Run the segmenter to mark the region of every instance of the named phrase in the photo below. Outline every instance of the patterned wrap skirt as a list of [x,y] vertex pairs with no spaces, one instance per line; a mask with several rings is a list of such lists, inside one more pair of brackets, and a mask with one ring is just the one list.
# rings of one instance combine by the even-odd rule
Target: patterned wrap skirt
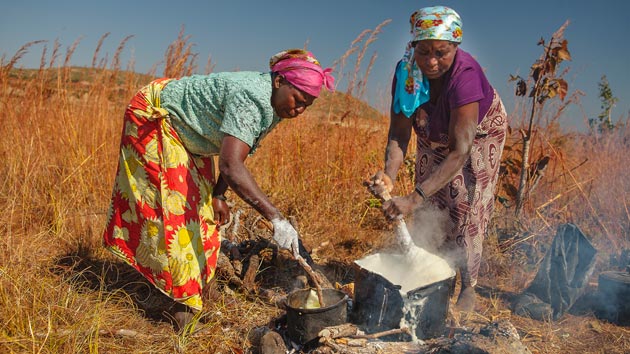
[[[464,166],[446,186],[430,197],[431,202],[440,208],[448,210],[453,227],[445,243],[448,252],[458,252],[456,259],[462,260],[458,265],[464,286],[476,286],[481,261],[483,240],[492,215],[500,162],[508,125],[506,112],[499,96],[495,91],[493,102],[486,115],[478,125],[470,157]],[[416,167],[415,171],[416,183],[422,183],[437,167],[444,159],[449,152],[448,145],[428,141],[426,130],[419,129],[417,136]],[[420,116],[416,118],[420,121],[419,126],[426,126],[421,120],[427,120],[426,113],[419,109]]]
[[212,205],[212,191],[215,183],[213,157],[200,158],[189,153],[171,126],[168,112],[160,107],[160,91],[171,79],[157,79],[141,89],[132,99],[125,111],[118,166],[103,239],[106,248],[141,273],[156,287],[171,298],[196,310],[202,309],[202,290],[214,276],[220,244],[220,237],[214,221]]

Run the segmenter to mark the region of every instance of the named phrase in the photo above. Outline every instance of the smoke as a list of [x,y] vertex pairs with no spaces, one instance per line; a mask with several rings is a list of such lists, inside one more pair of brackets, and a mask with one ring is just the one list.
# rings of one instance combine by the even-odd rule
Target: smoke
[[447,210],[441,210],[430,203],[425,203],[415,211],[413,216],[409,223],[409,231],[416,245],[432,253],[438,253],[438,251],[445,243],[448,233],[452,228],[452,223],[449,217]]

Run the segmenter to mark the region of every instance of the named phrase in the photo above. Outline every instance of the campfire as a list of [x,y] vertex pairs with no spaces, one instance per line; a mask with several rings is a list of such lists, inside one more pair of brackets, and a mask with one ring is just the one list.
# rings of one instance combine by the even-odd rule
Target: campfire
[[[305,249],[301,248],[301,260],[296,261],[288,252],[278,251],[269,240],[270,233],[263,219],[253,222],[261,227],[249,228],[249,239],[240,243],[228,234],[223,244],[217,275],[221,283],[254,298],[262,299],[268,304],[285,310],[283,314],[267,325],[254,329],[249,341],[263,353],[307,352],[323,353],[427,352],[439,347],[451,347],[457,343],[470,341],[466,348],[472,348],[484,340],[475,339],[479,334],[459,325],[458,321],[449,309],[450,298],[455,287],[454,272],[449,266],[448,271],[428,278],[429,284],[397,277],[390,273],[392,264],[400,261],[398,253],[376,253],[347,266],[345,277],[340,278],[326,265],[316,264]],[[513,342],[519,342],[517,331],[508,323],[494,323],[495,330],[486,329],[486,341],[496,343],[498,337]]]

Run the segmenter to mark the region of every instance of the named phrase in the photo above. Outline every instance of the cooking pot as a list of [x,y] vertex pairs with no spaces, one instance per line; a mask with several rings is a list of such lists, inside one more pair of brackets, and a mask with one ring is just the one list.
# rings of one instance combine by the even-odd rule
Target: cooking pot
[[399,328],[406,326],[411,330],[412,338],[405,334],[383,337],[382,340],[405,341],[412,339],[423,340],[438,337],[444,334],[448,312],[449,300],[454,289],[455,277],[454,272],[447,278],[424,285],[419,286],[406,291],[401,291],[401,284],[395,284],[383,276],[371,270],[363,268],[355,262],[353,266],[355,275],[355,288],[353,309],[350,315],[351,322],[357,324],[368,333],[374,333]]
[[597,315],[611,322],[625,326],[630,325],[630,271],[606,271],[599,274],[598,283],[599,301]]
[[322,290],[322,299],[325,306],[318,308],[305,308],[312,290],[310,289],[301,289],[293,291],[287,296],[286,307],[288,334],[290,339],[295,342],[301,344],[306,344],[312,341],[318,337],[318,333],[325,327],[339,325],[347,322],[347,308],[348,296],[344,293],[336,289],[328,288]]

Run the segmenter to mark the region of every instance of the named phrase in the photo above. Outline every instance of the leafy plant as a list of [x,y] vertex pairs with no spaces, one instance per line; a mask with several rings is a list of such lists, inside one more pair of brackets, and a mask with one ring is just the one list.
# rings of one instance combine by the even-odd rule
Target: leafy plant
[[[542,55],[531,67],[529,78],[533,82],[529,95],[531,99],[531,106],[527,130],[520,129],[522,140],[522,150],[519,186],[516,197],[516,216],[520,215],[529,186],[528,180],[533,176],[529,176],[530,167],[529,156],[534,123],[534,119],[541,111],[546,101],[557,96],[563,101],[568,91],[568,83],[562,78],[563,74],[557,74],[560,63],[571,58],[568,48],[568,42],[564,37],[564,32],[569,23],[567,20],[552,36],[548,43],[542,37],[537,44],[545,50]],[[527,92],[527,81],[519,76],[511,76],[510,81],[516,81],[516,96],[525,96]],[[543,165],[547,165],[547,159]]]
[[603,75],[598,85],[599,89],[599,95],[601,102],[601,106],[602,112],[598,115],[597,119],[590,119],[589,122],[591,129],[597,128],[598,132],[600,133],[614,129],[611,116],[612,110],[618,101],[618,98],[614,96],[612,90],[609,85],[606,75]]

